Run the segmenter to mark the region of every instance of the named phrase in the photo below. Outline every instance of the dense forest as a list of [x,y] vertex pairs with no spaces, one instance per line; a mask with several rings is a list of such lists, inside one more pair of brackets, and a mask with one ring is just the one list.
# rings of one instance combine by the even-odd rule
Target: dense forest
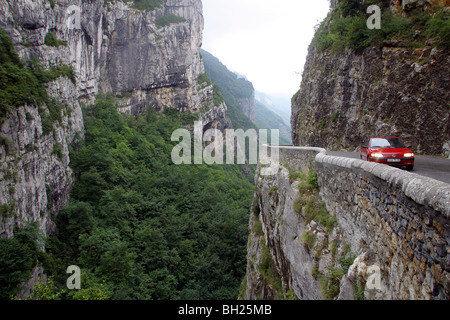
[[[437,47],[449,49],[450,27],[449,14],[445,7],[437,2],[432,3],[431,9],[423,11],[417,10],[408,15],[399,15],[393,14],[390,8],[391,4],[390,0],[375,1],[341,0],[317,28],[312,44],[316,47],[319,52],[330,50],[335,53],[348,48],[354,51],[360,51],[368,47],[381,47],[384,41],[395,39],[405,47],[416,48],[424,47],[427,40],[433,38]],[[370,29],[366,27],[367,23],[367,7],[374,4],[381,6],[381,18],[383,22],[380,29]]]
[[76,177],[70,204],[58,215],[57,222],[59,233],[48,241],[47,250],[52,253],[47,261],[49,271],[56,276],[63,266],[78,264],[94,284],[105,283],[113,299],[232,299],[237,297],[240,283],[245,273],[248,216],[254,189],[242,174],[237,166],[173,165],[170,156],[174,143],[169,140],[172,132],[197,119],[196,115],[179,113],[175,110],[168,110],[161,114],[153,112],[135,118],[118,114],[112,97],[100,96],[93,107],[85,110],[86,140],[72,152],[71,161]]
[[[85,140],[71,149],[71,165],[76,178],[69,205],[56,216],[57,233],[45,240],[45,252],[39,251],[29,239],[37,236],[31,231],[20,231],[17,238],[0,240],[2,251],[2,271],[22,272],[22,277],[1,277],[3,298],[15,293],[17,285],[36,260],[44,267],[51,281],[44,288],[36,291],[37,298],[82,299],[236,299],[245,272],[248,221],[254,187],[235,165],[216,166],[200,165],[174,165],[171,160],[171,153],[175,143],[170,141],[172,132],[187,125],[192,125],[199,115],[168,110],[160,114],[153,111],[136,117],[118,114],[113,96],[99,95],[95,104],[84,109],[86,133]],[[65,289],[68,276],[65,271],[68,265],[78,265],[82,272],[82,290],[70,292]],[[27,265],[21,265],[14,254],[23,252]]]

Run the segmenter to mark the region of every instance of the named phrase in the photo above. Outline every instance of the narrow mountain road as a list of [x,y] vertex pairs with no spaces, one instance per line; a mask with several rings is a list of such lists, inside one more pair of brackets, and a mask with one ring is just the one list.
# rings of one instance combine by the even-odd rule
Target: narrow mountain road
[[[436,180],[444,182],[450,184],[450,159],[442,158],[444,157],[426,156],[416,155],[415,162],[415,167],[413,173],[432,178]],[[353,152],[343,152],[327,151],[327,155],[335,156],[351,158],[360,159],[360,154]]]

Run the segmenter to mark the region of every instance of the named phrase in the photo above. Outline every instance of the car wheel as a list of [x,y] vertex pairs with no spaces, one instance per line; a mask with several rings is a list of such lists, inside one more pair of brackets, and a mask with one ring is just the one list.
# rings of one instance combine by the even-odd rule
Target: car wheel
[[406,165],[406,170],[409,171],[413,171],[414,169],[414,165],[408,165],[407,167]]

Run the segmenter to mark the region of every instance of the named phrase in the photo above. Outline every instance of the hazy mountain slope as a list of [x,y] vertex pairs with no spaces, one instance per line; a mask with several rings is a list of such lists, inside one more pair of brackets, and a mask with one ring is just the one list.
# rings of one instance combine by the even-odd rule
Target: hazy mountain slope
[[280,144],[292,144],[291,137],[291,133],[289,127],[286,125],[281,117],[271,110],[265,105],[258,101],[256,101],[256,123],[258,127],[266,129],[280,129]]
[[274,106],[268,98],[261,102],[255,99],[255,91],[252,83],[243,76],[237,74],[231,71],[214,56],[206,51],[202,50],[202,56],[204,61],[206,73],[214,84],[217,85],[224,98],[228,108],[227,114],[231,120],[235,129],[247,129],[251,128],[268,129],[280,129],[280,143],[287,144],[291,143],[289,126],[285,124],[283,120],[274,110]]
[[211,80],[219,89],[228,107],[227,114],[231,121],[235,129],[242,129],[246,130],[252,128],[257,128],[252,119],[255,112],[254,91],[252,83],[242,78],[238,78],[236,74],[232,72],[214,56],[210,53],[202,49],[201,51],[206,73]]
[[291,118],[291,95],[279,94],[269,94],[256,91],[256,100],[262,103],[269,109],[282,118],[284,123],[290,128]]

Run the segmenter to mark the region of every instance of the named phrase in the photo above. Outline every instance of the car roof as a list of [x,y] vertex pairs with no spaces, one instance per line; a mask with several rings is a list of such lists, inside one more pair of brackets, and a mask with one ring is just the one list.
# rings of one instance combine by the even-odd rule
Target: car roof
[[389,136],[387,137],[372,137],[369,139],[383,139],[390,138],[394,138],[401,139],[398,137]]

